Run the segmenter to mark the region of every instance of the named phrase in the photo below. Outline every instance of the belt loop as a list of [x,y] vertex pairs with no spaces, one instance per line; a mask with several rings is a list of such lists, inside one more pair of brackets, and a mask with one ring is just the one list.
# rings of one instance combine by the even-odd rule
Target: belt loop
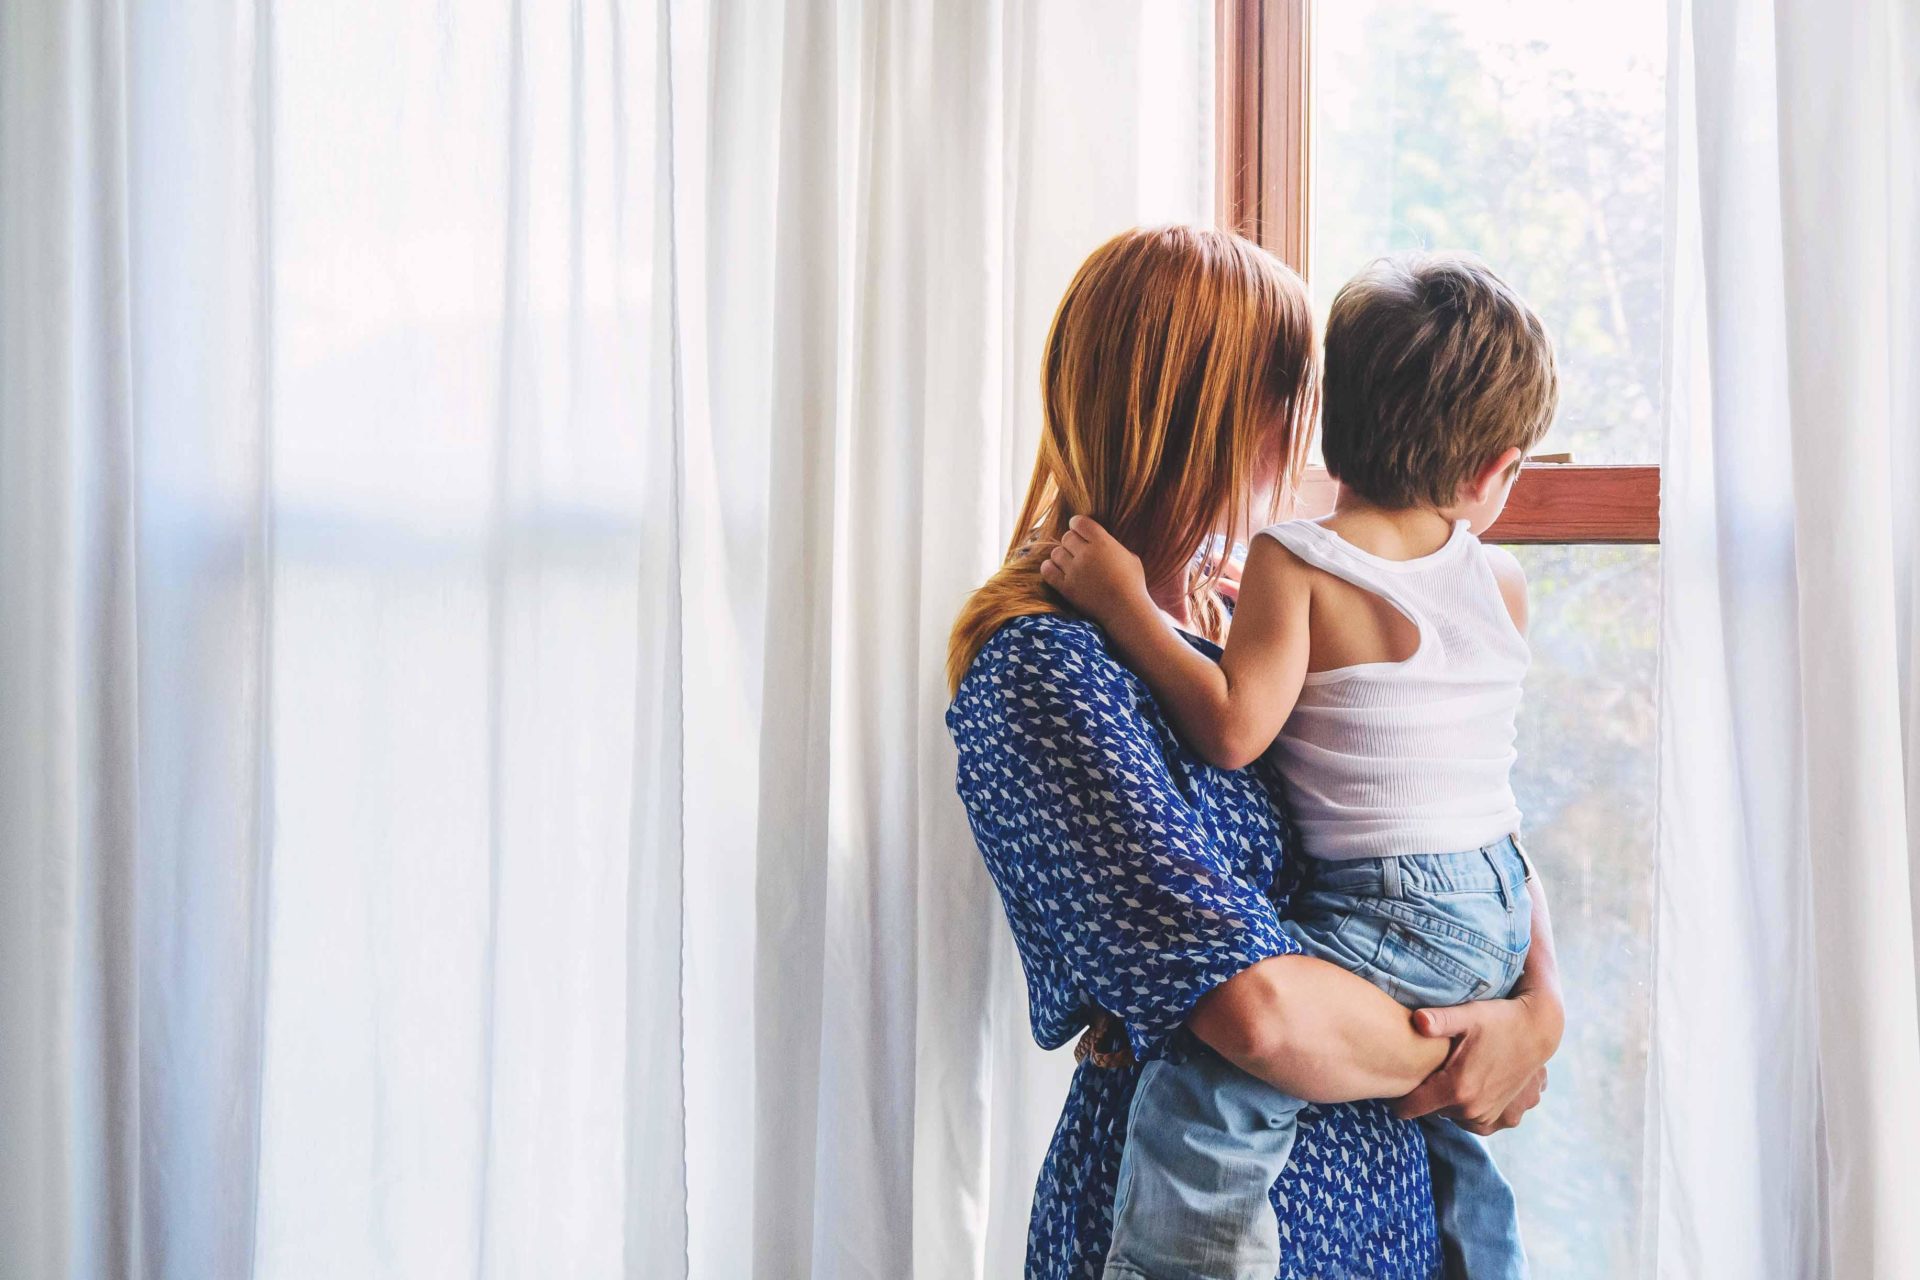
[[1381,859],[1382,864],[1383,896],[1389,899],[1400,899],[1404,897],[1400,858],[1390,856]]
[[1482,856],[1493,876],[1497,886],[1503,910],[1511,912],[1513,905],[1506,880],[1500,863],[1493,854],[1490,846],[1482,849]]
[[1536,869],[1517,832],[1509,837],[1522,865],[1524,872],[1524,881],[1530,883],[1535,879]]

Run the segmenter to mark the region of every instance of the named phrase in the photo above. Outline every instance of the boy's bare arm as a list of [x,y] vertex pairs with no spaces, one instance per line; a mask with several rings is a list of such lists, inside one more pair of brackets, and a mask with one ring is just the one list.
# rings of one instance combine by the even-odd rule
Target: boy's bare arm
[[1517,558],[1504,547],[1488,544],[1486,548],[1487,557],[1504,602],[1517,630],[1523,637],[1527,634],[1529,622],[1529,607],[1528,586],[1524,571]]
[[1042,569],[1043,577],[1075,607],[1102,625],[1119,654],[1148,684],[1177,729],[1202,757],[1223,768],[1241,768],[1264,752],[1291,713],[1306,671],[1309,578],[1291,555],[1271,539],[1256,538],[1244,573],[1233,628],[1221,662],[1216,664],[1178,638],[1150,599],[1139,560],[1092,519],[1076,517],[1062,543]]

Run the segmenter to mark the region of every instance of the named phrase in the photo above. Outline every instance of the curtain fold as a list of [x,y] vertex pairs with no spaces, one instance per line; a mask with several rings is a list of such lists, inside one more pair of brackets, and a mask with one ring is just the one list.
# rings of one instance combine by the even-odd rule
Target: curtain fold
[[268,91],[251,9],[212,3],[172,18],[101,4],[8,8],[0,18],[0,186],[0,548],[0,668],[7,738],[0,750],[0,900],[6,912],[0,1079],[0,1271],[20,1275],[235,1274],[251,1256],[262,1056],[263,916],[267,874],[266,455],[262,426],[268,376],[261,246],[266,138],[257,130]]
[[[35,201],[0,201],[0,420],[41,422],[45,429],[0,435],[0,540],[20,552],[0,558],[0,595],[7,659],[0,673],[0,919],[0,1113],[0,1271],[57,1275],[70,1267],[127,1268],[140,1250],[139,1089],[133,1053],[141,1011],[131,978],[137,963],[125,889],[134,872],[136,772],[129,712],[133,505],[125,305],[124,76],[114,15],[10,7],[0,13],[0,190],[41,192]],[[74,77],[98,69],[102,92],[68,95]],[[89,677],[103,666],[111,670],[112,689]],[[111,784],[97,793],[87,783],[96,776]],[[107,172],[93,181],[96,155]]]
[[949,620],[998,558],[1035,444],[1039,347],[1052,306],[1086,252],[1130,224],[1209,217],[1210,15],[1182,0],[874,4],[869,1],[290,6],[209,0],[166,14],[107,3],[0,10],[0,814],[0,1272],[39,1276],[986,1276],[1017,1269],[1033,1179],[1071,1064],[1033,1049],[1006,932],[953,793],[941,674]]
[[1663,1275],[1905,1275],[1920,1267],[1920,1238],[1906,1204],[1920,1179],[1920,1015],[1914,994],[1916,849],[1920,849],[1912,728],[1918,709],[1911,660],[1915,526],[1908,512],[1920,445],[1920,405],[1912,391],[1914,267],[1920,240],[1910,149],[1920,117],[1914,20],[1895,2],[1817,6],[1797,0],[1684,0],[1673,8],[1669,146],[1668,431],[1664,463],[1660,827],[1649,1202],[1651,1268]]

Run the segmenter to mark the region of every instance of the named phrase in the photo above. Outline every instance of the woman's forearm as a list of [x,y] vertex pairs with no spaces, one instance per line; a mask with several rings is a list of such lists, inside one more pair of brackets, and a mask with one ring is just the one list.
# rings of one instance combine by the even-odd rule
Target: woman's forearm
[[1443,1064],[1449,1043],[1421,1036],[1412,1026],[1408,1011],[1364,979],[1321,960],[1303,955],[1271,958],[1253,966],[1213,990],[1197,1004],[1187,1024],[1196,1036],[1237,1066],[1289,1094],[1318,1104],[1403,1095]]

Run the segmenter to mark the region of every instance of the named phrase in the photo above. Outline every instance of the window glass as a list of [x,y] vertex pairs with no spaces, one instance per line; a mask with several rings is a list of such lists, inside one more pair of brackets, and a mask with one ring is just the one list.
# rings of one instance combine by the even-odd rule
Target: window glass
[[1665,4],[1658,0],[1347,0],[1315,6],[1313,285],[1322,313],[1343,281],[1383,251],[1457,248],[1479,254],[1538,307],[1556,341],[1562,377],[1560,415],[1541,452],[1571,452],[1578,463],[1657,461],[1664,162]]
[[[1383,251],[1454,248],[1478,253],[1539,309],[1555,340],[1563,383],[1559,415],[1540,452],[1570,452],[1581,463],[1655,462],[1658,456],[1664,154],[1665,5],[1649,0],[1601,6],[1558,0],[1355,0],[1315,6],[1313,288],[1322,315],[1343,281]],[[1520,547],[1532,586],[1532,665],[1521,722],[1515,785],[1526,817],[1525,837],[1549,888],[1569,1003],[1569,1025],[1544,1106],[1493,1145],[1516,1189],[1535,1273],[1565,1278],[1628,1275],[1638,1266],[1650,969],[1654,700],[1659,554],[1655,547]]]
[[1589,546],[1516,548],[1530,580],[1532,662],[1522,711],[1514,785],[1525,816],[1524,839],[1548,890],[1568,1004],[1567,1035],[1550,1071],[1547,1099],[1519,1128],[1493,1139],[1498,1160],[1515,1187],[1534,1274],[1563,1278],[1608,1278],[1635,1273],[1637,1262],[1649,1014],[1652,859],[1655,796],[1654,707],[1659,577],[1658,547]]

